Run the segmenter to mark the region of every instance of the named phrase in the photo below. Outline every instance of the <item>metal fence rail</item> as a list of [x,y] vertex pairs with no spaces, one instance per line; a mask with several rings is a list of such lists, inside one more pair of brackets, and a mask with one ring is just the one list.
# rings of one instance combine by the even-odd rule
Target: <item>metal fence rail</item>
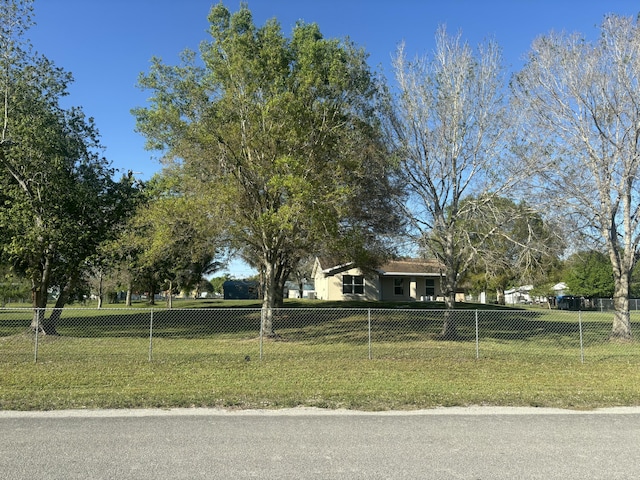
[[[608,361],[640,362],[640,343],[610,341],[613,313],[593,311],[503,310],[349,309],[299,308],[282,308],[273,310],[273,336],[261,330],[261,310],[256,308],[168,309],[135,308],[117,309],[66,308],[60,311],[56,326],[58,336],[36,334],[31,322],[49,318],[54,311],[48,309],[34,316],[34,309],[2,308],[0,312],[0,362],[93,360],[178,361],[182,362],[214,357],[219,361],[257,358],[266,360],[295,359],[310,361],[332,358],[377,359],[425,359],[444,356],[465,359],[511,359],[517,356],[537,361],[541,358],[583,362]],[[457,337],[443,342],[440,337],[445,316],[456,325]],[[631,312],[632,331],[637,332],[640,327],[640,312]]]

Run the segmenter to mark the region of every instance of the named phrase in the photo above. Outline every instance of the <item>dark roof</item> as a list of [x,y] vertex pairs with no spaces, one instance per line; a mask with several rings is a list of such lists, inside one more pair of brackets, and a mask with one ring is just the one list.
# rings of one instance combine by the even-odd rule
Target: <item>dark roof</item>
[[335,273],[341,270],[347,270],[353,266],[353,262],[340,260],[336,258],[328,257],[316,257],[317,259],[320,270],[326,273]]
[[403,259],[401,260],[395,260],[387,262],[378,269],[381,275],[413,274],[440,274],[442,270],[441,264],[435,260],[409,259]]
[[[398,275],[402,274],[421,275],[429,275],[440,274],[442,270],[441,264],[435,260],[412,259],[390,260],[377,269],[380,275]],[[320,269],[326,273],[333,274],[337,273],[342,270],[346,270],[353,267],[353,262],[341,263],[337,263],[326,257],[318,258]]]

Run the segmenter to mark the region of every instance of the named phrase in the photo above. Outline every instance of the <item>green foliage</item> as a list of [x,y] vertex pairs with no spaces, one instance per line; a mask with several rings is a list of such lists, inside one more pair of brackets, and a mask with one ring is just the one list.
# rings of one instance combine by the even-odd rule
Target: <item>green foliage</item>
[[189,292],[199,290],[203,277],[214,272],[222,265],[218,258],[220,253],[219,239],[220,231],[216,217],[211,210],[207,208],[206,200],[192,192],[183,191],[178,171],[167,170],[161,174],[156,174],[144,187],[144,197],[127,226],[116,240],[109,245],[109,249],[114,251],[112,258],[114,264],[127,273],[131,284],[143,291],[156,292],[161,288]]
[[569,291],[573,295],[582,296],[589,298],[611,298],[614,291],[614,281],[611,263],[607,255],[599,251],[591,250],[574,254],[567,260],[566,265],[565,282]]
[[23,302],[30,301],[31,297],[31,289],[29,283],[23,279],[13,274],[9,271],[4,269],[0,270],[5,270],[0,278],[0,303],[3,307],[8,302]]
[[0,85],[3,101],[0,107],[3,123],[0,141],[0,182],[2,203],[0,207],[0,254],[16,273],[29,279],[34,296],[34,307],[46,304],[48,287],[57,286],[61,292],[59,299],[62,306],[78,285],[85,260],[94,255],[100,243],[111,235],[116,224],[126,217],[135,192],[128,177],[116,182],[113,178],[114,172],[107,160],[101,157],[97,131],[92,119],[86,117],[79,107],[63,108],[59,103],[72,79],[71,75],[44,57],[32,56],[23,35],[30,24],[31,2],[8,1],[0,10],[0,44],[7,48],[0,55]]
[[223,276],[212,277],[210,280],[210,284],[212,285],[213,291],[214,292],[218,294],[223,294],[223,283],[232,278],[227,274]]
[[350,42],[324,38],[316,24],[297,23],[289,39],[283,34],[279,24],[273,19],[260,28],[256,26],[245,4],[234,15],[221,3],[212,8],[209,16],[211,40],[201,44],[199,63],[194,52],[184,52],[181,66],[166,66],[156,57],[148,74],[139,77],[140,86],[152,92],[149,107],[135,109],[138,130],[146,136],[148,148],[163,149],[166,159],[182,172],[183,192],[195,192],[208,198],[207,215],[214,215],[227,234],[231,245],[261,271],[268,304],[277,285],[282,285],[301,258],[323,249],[336,249],[343,246],[345,238],[354,238],[351,251],[377,244],[379,231],[397,231],[397,220],[390,205],[393,192],[388,181],[390,166],[375,112],[380,90],[366,63],[365,53]]

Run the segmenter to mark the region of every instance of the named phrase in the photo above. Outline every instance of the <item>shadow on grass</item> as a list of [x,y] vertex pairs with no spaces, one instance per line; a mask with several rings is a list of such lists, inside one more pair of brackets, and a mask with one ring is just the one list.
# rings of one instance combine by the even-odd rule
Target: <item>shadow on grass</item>
[[[580,333],[577,312],[566,312],[511,309],[491,310],[460,310],[450,311],[419,308],[302,308],[306,303],[313,306],[313,302],[301,302],[297,308],[274,309],[273,324],[280,340],[313,343],[334,342],[360,344],[369,342],[403,342],[432,341],[440,339],[446,314],[456,323],[457,336],[452,340],[460,342],[475,342],[477,321],[479,341],[491,339],[499,342],[518,341],[539,341],[549,339],[578,342]],[[179,338],[204,338],[217,336],[258,337],[260,330],[260,308],[200,308],[165,310],[133,309],[103,310],[79,309],[65,309],[56,327],[62,336],[81,337],[142,337]],[[585,345],[607,342],[611,326],[609,314],[587,316],[583,324],[583,340]],[[0,318],[0,336],[12,335],[29,330],[30,311],[2,311]],[[640,326],[634,323],[634,330]]]
[[[93,310],[77,310],[69,309],[63,311],[56,328],[60,336],[84,338],[119,337],[148,338],[152,333],[153,337],[202,338],[224,334],[235,335],[250,334],[257,337],[259,330],[260,314],[259,310],[241,309],[226,310],[220,309],[202,309],[145,311],[124,309],[120,310],[102,311],[98,314]],[[15,322],[21,322],[23,329],[29,329],[29,323],[19,320],[4,320],[0,320],[0,331],[6,328],[9,333],[9,326]]]
[[509,310],[488,311],[460,310],[456,311],[411,309],[296,310],[280,310],[273,324],[283,337],[309,341],[322,341],[329,340],[362,342],[368,340],[370,322],[371,328],[371,338],[373,342],[390,342],[431,341],[440,340],[446,315],[455,324],[457,335],[448,341],[467,342],[474,342],[476,338],[476,320],[478,325],[478,338],[502,341],[531,341],[545,337],[565,337],[579,339],[579,326],[577,321],[563,316],[556,318],[543,311]]

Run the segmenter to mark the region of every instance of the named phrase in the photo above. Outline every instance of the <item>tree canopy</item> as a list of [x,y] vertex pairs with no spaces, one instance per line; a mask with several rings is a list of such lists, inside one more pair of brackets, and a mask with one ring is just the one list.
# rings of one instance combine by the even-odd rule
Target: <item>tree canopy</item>
[[491,288],[495,290],[498,303],[504,303],[504,292],[507,288],[535,282],[545,278],[548,273],[558,267],[565,243],[561,236],[561,230],[554,223],[543,219],[542,215],[525,202],[517,203],[507,198],[490,195],[486,198],[465,199],[463,204],[471,203],[470,208],[462,208],[460,225],[468,247],[472,252],[468,255],[473,259],[470,269],[470,277],[480,284],[481,289]]
[[[410,223],[410,232],[416,242],[421,244],[428,255],[438,260],[444,266],[443,291],[447,308],[454,308],[458,282],[473,262],[460,221],[466,208],[472,208],[472,202],[462,203],[465,198],[484,198],[503,194],[508,181],[502,176],[507,114],[504,88],[504,73],[501,61],[501,51],[495,42],[484,43],[475,51],[457,35],[450,36],[442,26],[436,34],[436,47],[433,55],[419,58],[413,61],[407,59],[402,44],[394,61],[398,91],[390,111],[390,135],[400,158],[402,181],[405,186],[409,200],[400,206]],[[456,331],[453,317],[448,315],[443,328],[444,338],[455,338]]]
[[129,222],[121,237],[114,242],[114,247],[119,248],[115,258],[121,262],[128,258],[128,268],[132,283],[149,292],[153,303],[153,294],[162,286],[169,294],[169,300],[173,290],[188,292],[198,289],[203,277],[214,272],[221,267],[221,256],[224,249],[220,238],[221,234],[218,218],[207,205],[207,197],[200,197],[183,191],[179,173],[168,170],[155,176],[145,184],[144,199]]
[[[268,316],[288,275],[300,260],[315,250],[348,246],[346,254],[357,257],[379,245],[379,235],[398,228],[390,204],[394,192],[389,182],[390,156],[385,148],[376,109],[381,88],[367,66],[365,53],[347,40],[325,39],[316,24],[297,23],[288,38],[274,19],[257,28],[246,4],[233,14],[221,3],[212,8],[209,16],[211,40],[201,44],[199,60],[194,52],[184,52],[180,66],[166,66],[156,57],[148,74],[140,76],[140,86],[153,92],[149,107],[134,110],[139,131],[147,137],[149,147],[163,150],[165,159],[176,163],[184,170],[185,186],[210,197],[234,247],[259,269],[263,283],[264,307]],[[270,319],[265,317],[263,325],[267,334],[271,333]]]
[[635,19],[610,14],[601,23],[599,40],[591,42],[578,34],[554,33],[539,37],[533,44],[525,66],[514,78],[514,110],[522,112],[521,137],[516,147],[523,161],[523,168],[530,172],[529,194],[545,201],[550,211],[558,212],[566,223],[573,225],[576,233],[604,245],[613,269],[615,314],[612,327],[611,338],[630,339],[631,335],[628,304],[631,275],[640,251],[640,197],[637,192],[640,175],[640,108],[640,91],[637,87],[640,80],[640,29]]
[[[60,292],[56,306],[63,306],[78,283],[85,260],[95,253],[99,243],[111,235],[115,224],[126,217],[135,192],[125,176],[120,182],[113,179],[114,172],[108,161],[101,156],[97,130],[92,119],[86,117],[79,107],[63,108],[59,103],[73,77],[45,57],[32,54],[24,35],[31,23],[31,1],[7,1],[0,5],[0,74],[2,130],[0,134],[0,181],[2,201],[0,208],[0,252],[13,271],[30,279],[34,307],[45,308],[49,288],[56,285]],[[33,320],[45,331],[55,333],[55,318],[45,325],[40,317]]]
[[608,298],[612,297],[615,288],[611,263],[607,255],[601,252],[594,250],[579,252],[568,258],[566,264],[565,282],[569,291],[572,295],[581,296],[589,298],[595,298],[599,297]]

